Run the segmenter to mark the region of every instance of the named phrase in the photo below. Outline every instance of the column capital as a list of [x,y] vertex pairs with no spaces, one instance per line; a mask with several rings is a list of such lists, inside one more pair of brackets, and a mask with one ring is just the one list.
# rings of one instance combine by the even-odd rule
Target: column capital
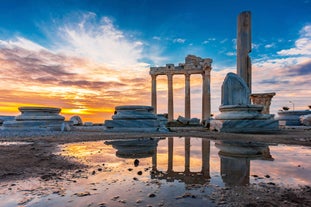
[[152,78],[155,78],[159,75],[156,74],[150,74]]

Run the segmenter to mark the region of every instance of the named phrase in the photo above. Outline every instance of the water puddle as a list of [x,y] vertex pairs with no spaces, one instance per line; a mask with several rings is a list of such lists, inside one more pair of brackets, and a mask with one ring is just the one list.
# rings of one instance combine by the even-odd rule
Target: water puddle
[[[225,141],[213,141],[197,138],[151,138],[147,139],[115,140],[93,142],[72,143],[60,146],[60,151],[56,153],[88,165],[87,169],[77,170],[68,177],[51,184],[41,182],[37,183],[38,188],[50,189],[49,193],[43,195],[39,194],[25,202],[25,206],[135,206],[216,206],[211,196],[213,192],[219,188],[231,186],[245,186],[263,183],[269,185],[275,185],[287,187],[295,187],[307,185],[311,185],[311,148],[300,146],[272,145],[261,143],[244,143]],[[7,200],[7,206],[14,206],[13,195],[0,195],[2,201]],[[33,181],[35,185],[37,181]]]

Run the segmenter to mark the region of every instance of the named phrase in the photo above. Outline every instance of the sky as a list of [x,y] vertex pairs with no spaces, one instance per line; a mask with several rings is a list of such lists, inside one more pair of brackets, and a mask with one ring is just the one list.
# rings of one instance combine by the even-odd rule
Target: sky
[[[288,106],[291,110],[306,110],[311,103],[311,0],[221,0],[213,1],[207,0],[179,1],[159,0],[31,0],[0,0],[0,115],[19,115],[18,106],[49,106],[62,108],[61,114],[68,119],[74,115],[79,115],[83,120],[101,123],[112,117],[116,105],[151,105],[151,79],[149,73],[150,67],[182,63],[188,54],[213,59],[211,77],[211,104],[213,114],[219,113],[221,84],[228,72],[236,72],[236,47],[237,15],[244,11],[252,11],[252,51],[249,55],[252,61],[252,93],[276,92],[276,96],[272,99],[271,112],[275,114],[284,106]],[[200,75],[191,75],[191,116],[201,118],[202,81]],[[174,116],[184,115],[184,76],[174,76]],[[167,113],[167,78],[159,75],[157,88],[158,92],[158,113]]]

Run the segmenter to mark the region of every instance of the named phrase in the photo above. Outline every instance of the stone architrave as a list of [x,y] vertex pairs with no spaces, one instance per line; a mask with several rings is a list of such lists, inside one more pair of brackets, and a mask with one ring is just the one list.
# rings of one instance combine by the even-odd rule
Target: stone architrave
[[240,13],[238,17],[237,36],[237,73],[246,83],[250,91],[251,91],[252,74],[251,67],[251,60],[249,56],[249,52],[250,53],[252,48],[251,39],[251,13],[250,11],[247,11]]
[[61,130],[65,118],[59,114],[61,110],[60,108],[48,107],[38,107],[28,106],[26,107],[20,107],[18,108],[21,113],[21,115],[16,116],[14,121],[7,121],[3,123],[3,128],[5,129],[24,130],[32,129],[49,130]]
[[251,99],[253,104],[261,105],[265,106],[264,107],[262,111],[263,114],[270,114],[270,107],[272,98],[277,94],[273,92],[274,93],[261,93],[251,94],[250,97]]

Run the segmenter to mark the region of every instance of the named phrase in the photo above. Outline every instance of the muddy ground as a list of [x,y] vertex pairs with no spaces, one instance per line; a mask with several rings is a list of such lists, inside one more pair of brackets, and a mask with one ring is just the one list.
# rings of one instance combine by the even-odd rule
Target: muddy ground
[[[35,134],[31,132],[18,133],[0,132],[0,142],[31,142],[31,144],[21,145],[16,144],[8,145],[0,145],[0,189],[6,189],[2,192],[10,192],[11,185],[14,186],[15,181],[28,179],[32,177],[40,178],[42,182],[47,182],[54,179],[62,179],[71,174],[88,169],[88,166],[79,163],[69,159],[53,154],[59,144],[75,142],[105,140],[105,139],[122,138],[155,137],[198,137],[207,138],[213,140],[235,140],[252,142],[257,141],[270,143],[296,145],[311,146],[311,130],[307,128],[291,129],[284,129],[277,133],[273,134],[226,134],[208,131],[204,129],[194,129],[180,130],[167,133],[139,133],[111,133],[103,132],[100,128],[84,127],[79,127],[75,131],[65,132],[44,132]],[[217,206],[311,206],[311,186],[301,186],[298,188],[286,188],[278,186],[271,182],[270,184],[252,185],[241,187],[222,187],[216,188],[210,198]]]

